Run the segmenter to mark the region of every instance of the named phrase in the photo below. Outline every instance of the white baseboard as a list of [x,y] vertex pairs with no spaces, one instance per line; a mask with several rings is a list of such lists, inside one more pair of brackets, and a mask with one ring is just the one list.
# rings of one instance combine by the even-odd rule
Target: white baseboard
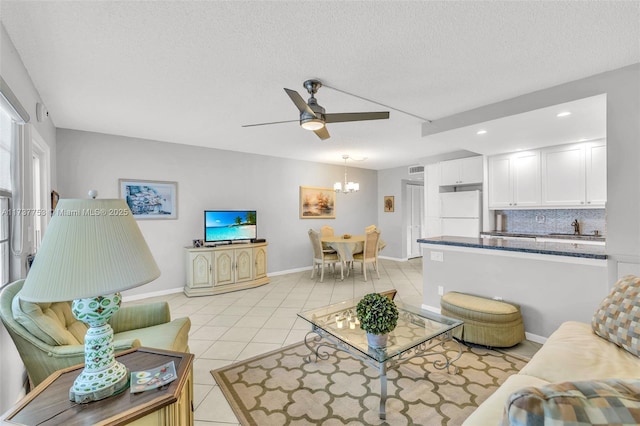
[[175,288],[146,293],[137,294],[131,295],[123,294],[123,301],[132,301],[150,298],[154,297],[163,296],[171,294],[180,293],[183,291],[183,287],[178,287],[180,288]]
[[438,314],[441,314],[441,310],[439,307],[435,307],[423,304],[422,304],[421,308]]
[[408,258],[396,258],[392,257],[384,256],[379,255],[378,258],[380,259],[384,259],[388,260],[405,262],[409,260]]
[[525,336],[527,340],[532,341],[536,343],[543,344],[547,341],[547,338],[542,336],[537,335],[527,332],[525,332]]

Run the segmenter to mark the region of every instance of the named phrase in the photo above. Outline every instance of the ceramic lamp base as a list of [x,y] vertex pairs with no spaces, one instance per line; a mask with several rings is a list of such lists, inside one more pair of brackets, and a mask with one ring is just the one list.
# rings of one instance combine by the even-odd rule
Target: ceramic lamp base
[[85,337],[85,368],[76,379],[69,392],[70,400],[80,403],[84,403],[104,399],[126,388],[128,384],[128,372],[125,366],[115,360],[113,341],[113,331],[107,320],[120,308],[121,298],[119,292],[105,296],[74,300],[72,304],[72,312],[77,319],[90,325]]

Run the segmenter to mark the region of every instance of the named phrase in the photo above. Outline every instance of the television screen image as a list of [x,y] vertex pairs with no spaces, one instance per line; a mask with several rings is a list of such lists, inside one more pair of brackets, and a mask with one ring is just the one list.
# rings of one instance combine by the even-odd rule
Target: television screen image
[[249,240],[257,238],[257,219],[255,210],[238,210],[234,211],[228,210],[208,210],[204,212],[205,230],[205,243],[241,240]]

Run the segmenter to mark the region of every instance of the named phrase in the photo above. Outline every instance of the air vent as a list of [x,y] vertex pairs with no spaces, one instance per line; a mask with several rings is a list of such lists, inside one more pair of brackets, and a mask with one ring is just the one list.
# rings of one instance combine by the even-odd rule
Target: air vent
[[409,166],[408,171],[409,175],[413,175],[420,174],[424,173],[424,166],[422,165],[416,165],[414,166]]

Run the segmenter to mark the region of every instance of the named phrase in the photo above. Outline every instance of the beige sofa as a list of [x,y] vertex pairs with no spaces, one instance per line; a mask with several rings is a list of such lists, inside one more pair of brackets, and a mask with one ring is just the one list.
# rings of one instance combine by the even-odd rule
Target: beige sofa
[[[638,391],[640,384],[640,359],[637,355],[639,346],[637,337],[625,348],[611,341],[596,334],[592,324],[570,321],[562,324],[548,339],[542,347],[519,373],[508,378],[499,389],[480,405],[476,411],[462,423],[467,426],[480,426],[510,424],[508,420],[503,420],[506,409],[510,410],[515,393],[525,388],[532,387],[547,389],[563,382],[575,382],[592,381],[598,383],[603,380],[612,378],[621,379],[625,386],[631,386],[632,391],[629,404],[635,407],[640,407]],[[639,313],[640,299],[638,295],[640,287],[640,278],[629,276],[618,282],[612,291],[624,280],[636,288],[626,287],[626,298],[621,305],[632,307],[633,316],[617,323],[631,324],[631,333],[622,335],[629,341],[628,335],[640,332]],[[640,408],[634,408],[636,414],[640,414]],[[529,424],[528,420],[516,424]]]

